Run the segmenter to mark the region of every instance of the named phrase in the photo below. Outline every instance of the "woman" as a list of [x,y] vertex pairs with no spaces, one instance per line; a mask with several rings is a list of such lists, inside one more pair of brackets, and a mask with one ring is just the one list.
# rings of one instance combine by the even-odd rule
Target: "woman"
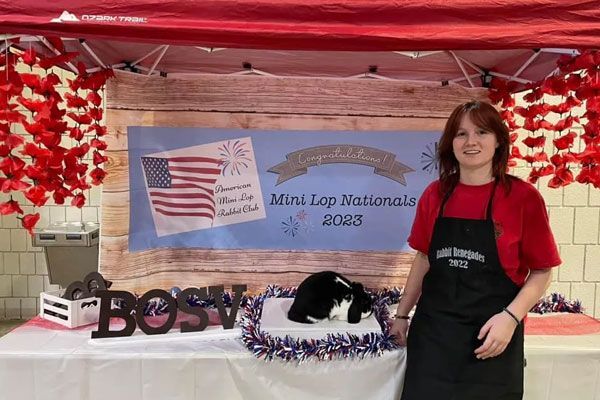
[[[479,399],[523,399],[523,319],[529,310],[543,294],[551,280],[551,268],[561,263],[549,225],[543,198],[533,186],[506,173],[509,153],[509,134],[499,114],[491,105],[480,102],[470,102],[456,107],[448,120],[438,147],[440,179],[427,187],[419,201],[415,219],[408,242],[418,252],[412,266],[391,332],[399,343],[407,346],[407,365],[402,400],[451,399],[462,400]],[[409,312],[418,300],[417,308],[408,330]]]

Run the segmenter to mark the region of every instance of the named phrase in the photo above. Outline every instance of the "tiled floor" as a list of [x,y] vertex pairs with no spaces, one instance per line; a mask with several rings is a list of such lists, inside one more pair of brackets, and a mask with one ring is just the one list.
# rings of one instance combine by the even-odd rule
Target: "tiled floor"
[[0,320],[0,337],[4,336],[5,334],[9,332],[16,327],[22,324],[27,321],[21,320]]

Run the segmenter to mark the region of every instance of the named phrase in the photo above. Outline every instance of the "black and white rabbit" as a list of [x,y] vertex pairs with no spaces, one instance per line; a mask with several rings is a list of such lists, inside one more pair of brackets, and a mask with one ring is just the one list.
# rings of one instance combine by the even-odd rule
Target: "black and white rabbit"
[[352,282],[336,272],[330,271],[323,271],[309,276],[298,286],[296,296],[288,313],[288,319],[302,323],[315,323],[327,319],[346,320],[350,323],[357,323],[363,318],[370,316],[372,312],[372,301],[370,296],[364,289],[362,283]]

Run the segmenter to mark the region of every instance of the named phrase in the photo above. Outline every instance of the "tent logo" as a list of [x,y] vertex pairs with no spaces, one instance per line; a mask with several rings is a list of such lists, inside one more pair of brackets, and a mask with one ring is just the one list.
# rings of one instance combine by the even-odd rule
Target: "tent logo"
[[68,22],[96,22],[109,23],[113,22],[118,23],[132,23],[134,24],[147,23],[148,19],[145,17],[117,16],[113,15],[94,15],[82,14],[79,19],[76,15],[65,10],[58,18],[51,19],[51,22],[59,23]]
[[54,18],[50,21],[53,22],[61,23],[64,22],[78,22],[79,20],[75,15],[65,10],[62,13],[58,18]]

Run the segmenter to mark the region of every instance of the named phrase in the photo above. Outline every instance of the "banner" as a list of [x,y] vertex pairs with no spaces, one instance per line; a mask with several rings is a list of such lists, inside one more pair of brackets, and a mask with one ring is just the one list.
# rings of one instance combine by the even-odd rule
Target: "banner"
[[185,247],[219,249],[353,250],[374,251],[408,251],[406,242],[419,198],[425,187],[437,177],[435,154],[440,132],[259,131],[253,130],[140,127],[129,127],[130,226],[129,251],[136,251],[161,247]]

